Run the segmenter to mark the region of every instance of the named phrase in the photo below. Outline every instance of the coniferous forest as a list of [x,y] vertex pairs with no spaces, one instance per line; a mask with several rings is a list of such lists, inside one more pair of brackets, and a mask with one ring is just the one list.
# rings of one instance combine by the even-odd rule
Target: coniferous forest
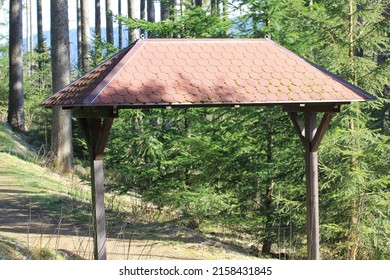
[[[342,111],[334,117],[319,149],[319,172],[321,255],[325,259],[390,259],[390,253],[390,23],[390,5],[388,0],[199,0],[156,0],[100,1],[60,0],[66,6],[72,3],[78,16],[77,41],[68,41],[68,45],[77,45],[77,59],[61,69],[70,75],[69,83],[143,35],[152,38],[269,38],[314,63],[372,94],[378,99],[374,102],[358,103],[342,107]],[[113,125],[105,154],[106,191],[115,193],[137,195],[161,208],[168,208],[178,213],[178,222],[205,233],[225,232],[239,236],[250,236],[259,246],[262,256],[280,252],[281,248],[294,259],[306,258],[306,217],[304,149],[288,116],[278,107],[242,107],[238,108],[210,108],[122,110]],[[36,150],[45,155],[46,163],[60,172],[74,172],[76,166],[89,166],[86,144],[75,119],[62,116],[57,124],[68,118],[73,126],[71,146],[74,158],[70,160],[61,159],[60,149],[53,122],[56,117],[51,111],[37,106],[60,85],[65,86],[64,82],[54,82],[60,77],[53,53],[58,41],[44,37],[38,15],[37,22],[14,20],[26,30],[26,26],[37,26],[38,33],[31,32],[15,39],[18,27],[5,17],[0,20],[1,27],[10,30],[9,34],[0,34],[0,117],[3,122],[8,122],[14,130],[21,131]],[[0,1],[2,13],[9,15],[13,4],[19,1],[22,14],[38,14],[43,0],[24,1],[20,0]],[[20,49],[23,61],[21,77],[15,77],[14,63],[10,63],[11,55],[21,38],[24,45]],[[23,88],[16,90],[12,86],[14,79],[22,79]],[[87,2],[94,2],[95,9],[88,8]],[[59,19],[68,14],[62,13],[54,16]],[[52,22],[51,28],[61,28]],[[89,20],[93,13],[95,21]],[[104,17],[105,27],[100,23]]]

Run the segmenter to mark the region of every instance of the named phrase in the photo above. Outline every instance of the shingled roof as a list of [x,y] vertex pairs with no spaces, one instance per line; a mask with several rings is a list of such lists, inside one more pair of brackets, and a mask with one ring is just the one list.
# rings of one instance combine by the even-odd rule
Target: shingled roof
[[143,107],[214,105],[254,105],[308,103],[348,103],[354,101],[365,101],[374,99],[374,97],[340,78],[300,57],[287,49],[268,39],[147,39],[137,41],[46,100],[41,104],[48,107],[57,106],[75,107],[94,106]]

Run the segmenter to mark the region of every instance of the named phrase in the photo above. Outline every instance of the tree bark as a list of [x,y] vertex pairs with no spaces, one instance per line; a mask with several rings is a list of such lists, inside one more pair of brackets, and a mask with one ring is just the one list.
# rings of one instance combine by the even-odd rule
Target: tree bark
[[23,11],[22,0],[10,0],[10,13],[9,38],[10,42],[9,53],[9,95],[8,118],[8,122],[12,129],[19,131],[25,131],[24,103],[23,86],[23,53],[22,49],[23,43]]
[[89,43],[90,36],[89,21],[89,13],[88,0],[82,0],[80,5],[81,11],[81,62],[82,74],[86,73],[89,69],[90,44]]
[[[265,223],[265,237],[263,241],[263,244],[261,253],[264,255],[270,255],[273,242],[272,237],[270,234],[272,231],[273,223],[273,219],[272,215],[274,211],[272,206],[273,198],[273,193],[275,184],[272,178],[269,178],[267,185],[265,196],[264,206],[265,218],[266,218]],[[267,125],[267,161],[268,165],[272,164],[274,160],[273,152],[274,148],[274,142],[273,140],[274,128],[272,124]]]
[[[40,54],[44,53],[44,36],[43,32],[42,13],[42,0],[37,0],[37,50],[38,54]],[[41,59],[39,59],[38,64],[38,70],[42,70],[42,64],[43,66]]]
[[98,41],[101,37],[101,1],[99,0],[95,0],[95,37],[98,38]]
[[[133,19],[140,19],[140,12],[141,4],[139,0],[128,0],[128,17],[132,18]],[[139,33],[137,29],[129,29],[129,35],[128,33],[129,39],[129,44],[133,42],[139,37]]]
[[146,15],[146,0],[140,0],[140,19],[145,20],[147,20]]
[[113,26],[112,8],[112,4],[111,0],[106,0],[106,37],[107,43],[114,45]]
[[161,0],[161,13],[160,18],[161,16],[161,21],[168,20],[169,20],[170,16],[170,1],[168,0]]
[[216,15],[217,13],[217,9],[218,5],[217,4],[217,0],[210,0],[210,4],[211,14]]
[[195,6],[200,7],[202,7],[203,3],[203,0],[195,0]]
[[154,0],[147,0],[147,20],[150,22],[155,22],[155,11]]
[[[52,69],[52,85],[54,93],[70,83],[70,66],[69,43],[69,30],[68,7],[68,0],[51,0],[51,47]],[[72,135],[71,112],[70,110],[64,110],[60,107],[57,106],[53,108],[52,129],[52,150],[54,158],[54,167],[62,172],[66,172],[73,169],[73,158]]]
[[[122,29],[122,20],[119,19],[118,24],[118,45],[119,49],[122,49],[123,44]],[[119,0],[118,3],[118,15],[121,16],[122,16],[122,7],[121,0]]]
[[77,12],[76,10],[77,16],[77,60],[78,71],[79,77],[82,70],[82,30],[81,7],[81,1],[83,0],[77,0],[77,7],[76,5]]

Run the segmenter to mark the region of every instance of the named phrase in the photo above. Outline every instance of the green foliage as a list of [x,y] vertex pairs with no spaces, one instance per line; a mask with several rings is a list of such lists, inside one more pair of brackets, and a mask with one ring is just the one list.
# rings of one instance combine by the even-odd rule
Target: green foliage
[[91,50],[90,63],[91,69],[95,67],[103,62],[107,59],[115,54],[119,51],[119,49],[113,45],[102,40],[101,38],[95,37],[93,41],[92,42]]
[[[321,250],[323,258],[334,259],[356,258],[361,259],[388,259],[390,255],[389,138],[389,93],[390,77],[389,6],[386,0],[362,0],[352,1],[353,14],[350,13],[350,1],[317,0],[311,5],[301,0],[280,1],[276,0],[237,0],[231,2],[242,10],[234,25],[227,14],[212,13],[206,8],[189,6],[170,20],[155,23],[119,17],[131,29],[139,28],[150,37],[169,38],[231,37],[263,37],[269,34],[272,39],[302,56],[377,96],[379,100],[370,104],[345,106],[342,113],[334,118],[319,150],[320,168]],[[305,258],[306,217],[305,212],[304,150],[286,114],[275,108],[235,108],[168,110],[138,110],[120,111],[120,117],[114,122],[105,158],[108,178],[107,187],[122,194],[137,192],[160,207],[170,206],[180,211],[184,223],[192,228],[203,229],[202,224],[217,224],[237,234],[248,234],[261,243],[274,244],[272,251],[279,250],[282,238],[288,238],[291,249],[288,253],[295,258]],[[49,133],[50,111],[38,109],[36,105],[51,93],[50,64],[46,49],[42,54],[31,53],[26,55],[25,93],[27,122],[32,139],[42,143]],[[118,50],[97,38],[93,42],[90,65],[95,67]],[[8,96],[8,71],[0,71],[0,107],[5,115]],[[87,158],[84,140],[76,128],[75,149],[80,158]],[[0,65],[2,69],[8,69],[8,49],[2,46],[0,50]],[[40,61],[44,66],[38,69]]]
[[227,33],[231,25],[230,20],[226,17],[221,18],[220,16],[211,14],[211,12],[200,7],[190,6],[186,6],[186,8],[181,16],[175,15],[172,19],[159,22],[150,22],[142,20],[136,20],[125,17],[117,17],[130,29],[135,29],[139,28],[144,31],[148,31],[148,37],[151,38],[155,37],[162,38],[178,37],[183,38],[204,38],[210,37],[215,38],[228,37]]
[[1,72],[0,70],[0,82],[1,80],[0,87],[0,119],[6,119],[7,115],[8,105],[9,80],[9,74],[8,76],[9,70],[8,48],[8,46],[0,46],[0,66],[2,70]]

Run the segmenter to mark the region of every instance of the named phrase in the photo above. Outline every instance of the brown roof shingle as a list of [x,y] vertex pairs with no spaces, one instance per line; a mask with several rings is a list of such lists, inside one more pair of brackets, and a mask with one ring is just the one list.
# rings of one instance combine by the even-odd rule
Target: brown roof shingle
[[323,69],[309,62],[274,42],[266,39],[147,39],[136,42],[43,102],[44,106],[110,106],[114,105],[127,107],[136,106],[188,105],[241,104],[282,104],[295,103],[342,102],[373,100],[374,97]]

